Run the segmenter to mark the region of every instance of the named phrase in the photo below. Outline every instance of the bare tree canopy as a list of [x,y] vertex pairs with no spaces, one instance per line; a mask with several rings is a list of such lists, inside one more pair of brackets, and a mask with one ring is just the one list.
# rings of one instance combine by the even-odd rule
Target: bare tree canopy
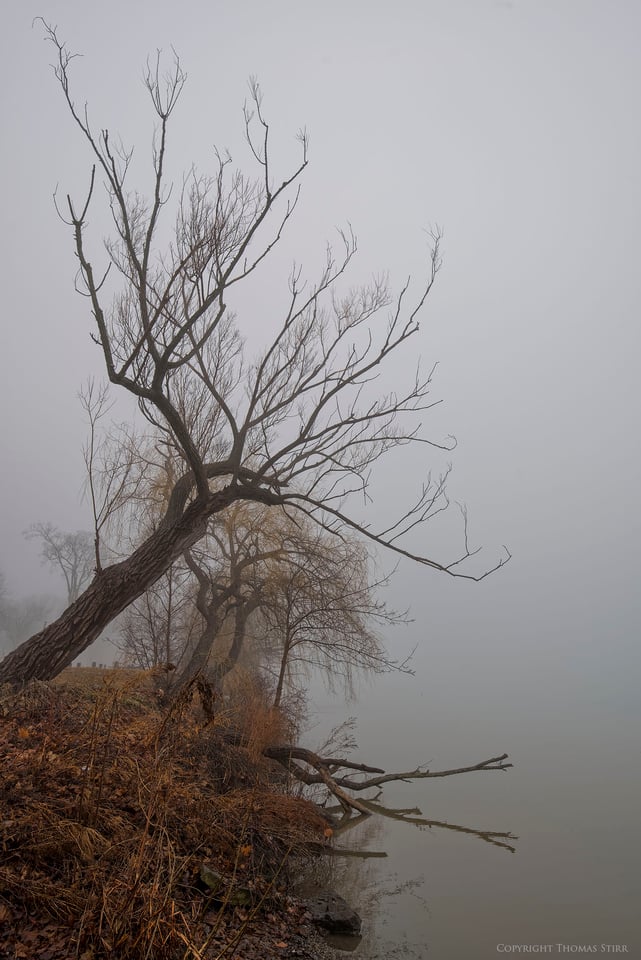
[[[87,106],[78,106],[71,91],[70,72],[73,56],[51,27],[44,25],[56,55],[55,73],[71,115],[94,159],[84,199],[57,198],[58,211],[71,230],[78,264],[77,289],[87,299],[93,319],[93,338],[102,351],[108,380],[135,396],[144,415],[182,457],[183,471],[173,484],[161,522],[123,561],[99,568],[91,584],[56,621],[10,654],[0,665],[0,683],[53,677],[83,651],[109,623],[205,534],[210,518],[237,501],[252,501],[303,515],[334,536],[349,532],[437,571],[478,581],[504,563],[509,554],[481,570],[466,564],[476,552],[468,544],[465,524],[462,549],[449,560],[428,556],[415,546],[416,530],[448,506],[444,477],[424,480],[412,505],[400,507],[398,516],[381,529],[361,521],[351,507],[355,498],[366,499],[374,466],[407,443],[449,449],[450,441],[435,441],[423,433],[421,417],[435,404],[429,393],[433,374],[416,368],[408,382],[393,389],[380,389],[393,354],[414,362],[419,320],[440,266],[440,233],[434,231],[424,278],[393,293],[382,276],[363,287],[340,290],[342,280],[356,253],[356,240],[350,229],[340,233],[339,251],[327,248],[324,266],[315,280],[305,279],[300,265],[289,273],[286,306],[265,347],[256,349],[230,306],[238,284],[261,271],[294,215],[308,158],[306,134],[299,134],[300,157],[285,174],[272,168],[271,135],[256,82],[243,115],[254,177],[232,168],[229,156],[217,152],[215,169],[209,176],[191,169],[174,195],[166,176],[169,124],[187,79],[177,56],[165,74],[159,58],[147,65],[145,82],[158,125],[152,148],[154,176],[148,198],[128,187],[132,152],[106,131],[93,128]],[[88,218],[102,178],[113,223],[105,264],[92,262],[87,247]],[[174,222],[172,239],[163,241],[169,216]]]
[[125,665],[132,665],[145,670],[164,665],[174,665],[179,661],[195,630],[193,610],[194,596],[185,569],[175,562],[167,572],[128,607],[119,620],[119,638],[114,641],[122,653]]
[[52,523],[34,523],[25,533],[25,538],[40,540],[42,560],[63,576],[67,590],[67,603],[73,603],[94,574],[94,549],[92,535],[86,531],[66,532],[58,530]]

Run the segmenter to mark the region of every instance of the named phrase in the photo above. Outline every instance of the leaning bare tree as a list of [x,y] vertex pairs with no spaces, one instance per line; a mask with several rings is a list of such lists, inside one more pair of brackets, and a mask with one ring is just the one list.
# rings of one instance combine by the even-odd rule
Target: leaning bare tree
[[[93,337],[102,352],[109,381],[134,396],[147,419],[170,434],[185,461],[184,473],[175,481],[162,522],[127,558],[98,570],[91,584],[58,619],[12,652],[0,665],[0,682],[22,683],[32,678],[50,679],[71,662],[122,611],[204,535],[210,518],[240,499],[301,512],[337,537],[346,529],[440,572],[477,579],[486,576],[463,566],[472,553],[466,542],[453,560],[437,560],[412,547],[406,537],[447,504],[442,484],[423,484],[416,500],[382,531],[362,523],[350,509],[353,495],[366,493],[373,466],[403,445],[431,443],[421,432],[419,416],[431,406],[430,375],[417,374],[396,391],[381,393],[375,382],[393,355],[415,356],[420,316],[440,265],[439,234],[434,235],[425,281],[412,294],[409,281],[395,297],[382,279],[342,295],[337,288],[357,249],[352,232],[341,234],[339,255],[329,250],[317,281],[304,282],[300,267],[291,271],[284,314],[267,348],[254,352],[230,306],[238,285],[264,268],[296,209],[301,180],[307,165],[307,136],[299,135],[301,157],[289,173],[276,175],[271,166],[270,133],[256,83],[244,113],[247,142],[258,173],[255,179],[232,169],[229,157],[220,154],[212,177],[189,172],[175,201],[173,240],[162,246],[171,195],[165,172],[169,123],[187,79],[177,58],[169,77],[162,77],[159,61],[147,68],[146,85],[158,123],[152,154],[155,174],[149,199],[130,189],[128,181],[132,155],[105,130],[95,131],[86,108],[77,106],[70,87],[71,54],[51,27],[44,26],[56,53],[55,74],[72,117],[94,158],[88,189],[80,203],[68,196],[58,209],[72,231],[80,291],[88,299],[93,319]],[[102,177],[115,231],[107,246],[108,264],[93,263],[87,248],[88,217]],[[187,412],[179,396],[194,399]]]

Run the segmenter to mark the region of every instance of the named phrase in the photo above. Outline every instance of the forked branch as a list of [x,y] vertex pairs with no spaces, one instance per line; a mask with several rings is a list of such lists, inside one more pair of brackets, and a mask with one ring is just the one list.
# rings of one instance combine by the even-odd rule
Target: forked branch
[[[419,779],[439,778],[483,770],[505,770],[512,767],[507,754],[496,756],[472,765],[444,770],[431,770],[421,766],[407,772],[387,774],[382,770],[334,757],[322,757],[309,749],[292,745],[265,747],[264,755],[278,762],[295,778],[306,785],[324,784],[330,793],[334,795],[344,809],[352,809],[364,814],[377,812],[371,800],[360,800],[350,795],[347,791],[361,791],[378,787],[388,782],[397,781],[407,782]],[[357,779],[352,776],[336,776],[340,769],[380,775]]]

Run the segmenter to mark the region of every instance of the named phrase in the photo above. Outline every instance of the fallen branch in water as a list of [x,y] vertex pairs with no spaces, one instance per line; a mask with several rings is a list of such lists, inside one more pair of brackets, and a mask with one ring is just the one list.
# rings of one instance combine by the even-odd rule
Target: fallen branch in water
[[[262,754],[279,763],[295,778],[306,785],[323,784],[338,801],[344,811],[355,810],[367,816],[376,811],[372,807],[372,801],[362,801],[350,795],[347,791],[361,791],[380,786],[385,783],[395,781],[409,782],[418,779],[437,778],[484,770],[505,770],[513,766],[507,761],[509,755],[503,754],[472,765],[435,772],[422,766],[407,772],[386,774],[383,769],[356,763],[348,760],[331,757],[323,757],[308,749],[298,746],[288,745],[266,747]],[[378,774],[377,776],[355,779],[349,775],[336,776],[340,770]]]

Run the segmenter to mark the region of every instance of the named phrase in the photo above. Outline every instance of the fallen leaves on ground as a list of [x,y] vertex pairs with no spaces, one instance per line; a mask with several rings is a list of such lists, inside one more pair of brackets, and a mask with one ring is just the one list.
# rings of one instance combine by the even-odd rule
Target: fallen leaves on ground
[[[269,960],[274,957],[307,957],[308,917],[282,886],[288,852],[322,836],[326,824],[310,804],[280,792],[267,763],[238,747],[231,748],[223,736],[228,716],[206,725],[189,702],[162,714],[154,697],[135,678],[124,683],[104,683],[96,690],[38,684],[0,700],[0,915],[0,956],[18,960],[94,960],[151,956],[158,960],[188,955],[209,960],[224,952],[225,960]],[[224,877],[223,892],[214,894],[198,880],[203,862]],[[235,892],[243,888],[243,907],[233,907]]]

